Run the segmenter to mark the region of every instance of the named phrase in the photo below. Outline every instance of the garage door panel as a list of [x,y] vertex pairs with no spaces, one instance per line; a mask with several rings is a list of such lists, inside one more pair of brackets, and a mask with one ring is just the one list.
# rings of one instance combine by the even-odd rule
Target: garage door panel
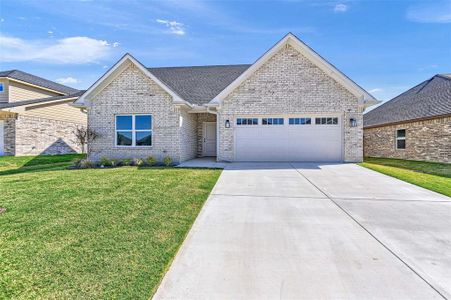
[[235,127],[235,159],[238,161],[342,161],[342,148],[341,127],[337,125],[285,125],[277,125],[267,126],[263,125],[255,126],[251,126]]

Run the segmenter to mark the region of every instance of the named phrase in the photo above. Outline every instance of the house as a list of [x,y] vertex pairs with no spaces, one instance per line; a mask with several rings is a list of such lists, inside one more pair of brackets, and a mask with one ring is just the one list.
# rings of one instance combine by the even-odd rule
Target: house
[[393,158],[442,162],[451,162],[451,75],[442,75],[438,74],[403,93],[364,115],[364,156]]
[[81,148],[75,137],[74,132],[78,127],[86,127],[87,119],[86,114],[79,109],[70,105],[83,92],[19,70],[10,71],[0,71],[0,155],[24,155],[57,154],[80,152]]
[[117,158],[129,158],[153,156],[158,159],[168,156],[178,163],[197,157],[213,156],[219,161],[333,161],[357,162],[363,159],[363,112],[366,107],[377,102],[372,96],[320,56],[291,33],[278,42],[252,65],[237,65],[147,68],[128,53],[121,59],[73,104],[88,111],[88,127],[99,136],[88,147],[89,158],[95,161],[102,157]]

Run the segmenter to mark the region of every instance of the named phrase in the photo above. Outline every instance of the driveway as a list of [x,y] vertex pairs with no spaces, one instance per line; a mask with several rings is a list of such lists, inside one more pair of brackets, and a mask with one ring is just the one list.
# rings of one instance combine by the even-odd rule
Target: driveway
[[353,164],[275,163],[235,163],[225,169],[153,299],[386,299],[451,299],[451,199]]

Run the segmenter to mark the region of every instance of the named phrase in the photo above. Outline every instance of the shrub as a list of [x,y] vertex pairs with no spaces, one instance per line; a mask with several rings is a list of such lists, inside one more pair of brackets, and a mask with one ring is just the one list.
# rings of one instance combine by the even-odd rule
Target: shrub
[[111,162],[112,167],[118,167],[123,166],[123,161],[120,159],[112,159]]
[[84,169],[92,168],[96,165],[93,162],[87,159],[84,159],[80,161],[79,168]]
[[156,163],[156,159],[152,156],[148,156],[150,157],[147,157],[146,161],[147,165],[152,166],[154,166]]
[[136,158],[138,159],[134,159],[134,165],[139,166],[137,167],[141,167],[145,165],[145,160],[140,158]]
[[75,168],[80,168],[81,161],[84,159],[81,158],[77,158],[73,160],[73,165],[71,165]]
[[168,167],[169,166],[171,166],[173,162],[171,157],[168,156],[164,158],[163,161],[164,165]]
[[127,159],[123,159],[123,165],[126,166],[132,166],[133,164],[133,160],[128,158]]
[[112,165],[112,161],[110,159],[106,157],[102,157],[99,162],[100,166],[103,167],[111,167]]

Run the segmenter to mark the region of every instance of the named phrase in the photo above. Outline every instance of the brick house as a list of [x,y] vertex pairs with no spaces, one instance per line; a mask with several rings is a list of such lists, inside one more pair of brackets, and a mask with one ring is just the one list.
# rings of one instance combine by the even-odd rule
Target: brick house
[[364,155],[371,157],[380,157],[442,162],[451,163],[451,75],[443,75],[439,74],[421,83],[364,115]]
[[80,152],[81,148],[77,143],[74,132],[77,127],[86,127],[87,119],[85,114],[70,104],[83,92],[37,76],[17,70],[10,71],[0,71],[0,156],[7,155],[18,155],[62,154]]
[[254,63],[249,65],[147,68],[130,55],[126,55],[80,97],[74,104],[88,111],[88,125],[98,136],[88,147],[89,158],[95,161],[102,157],[115,158],[133,158],[153,156],[160,160],[168,155],[177,163],[197,157],[214,156],[219,161],[336,161],[357,162],[363,159],[363,112],[366,107],[377,102],[373,97],[329,63],[291,33],[278,42]]

